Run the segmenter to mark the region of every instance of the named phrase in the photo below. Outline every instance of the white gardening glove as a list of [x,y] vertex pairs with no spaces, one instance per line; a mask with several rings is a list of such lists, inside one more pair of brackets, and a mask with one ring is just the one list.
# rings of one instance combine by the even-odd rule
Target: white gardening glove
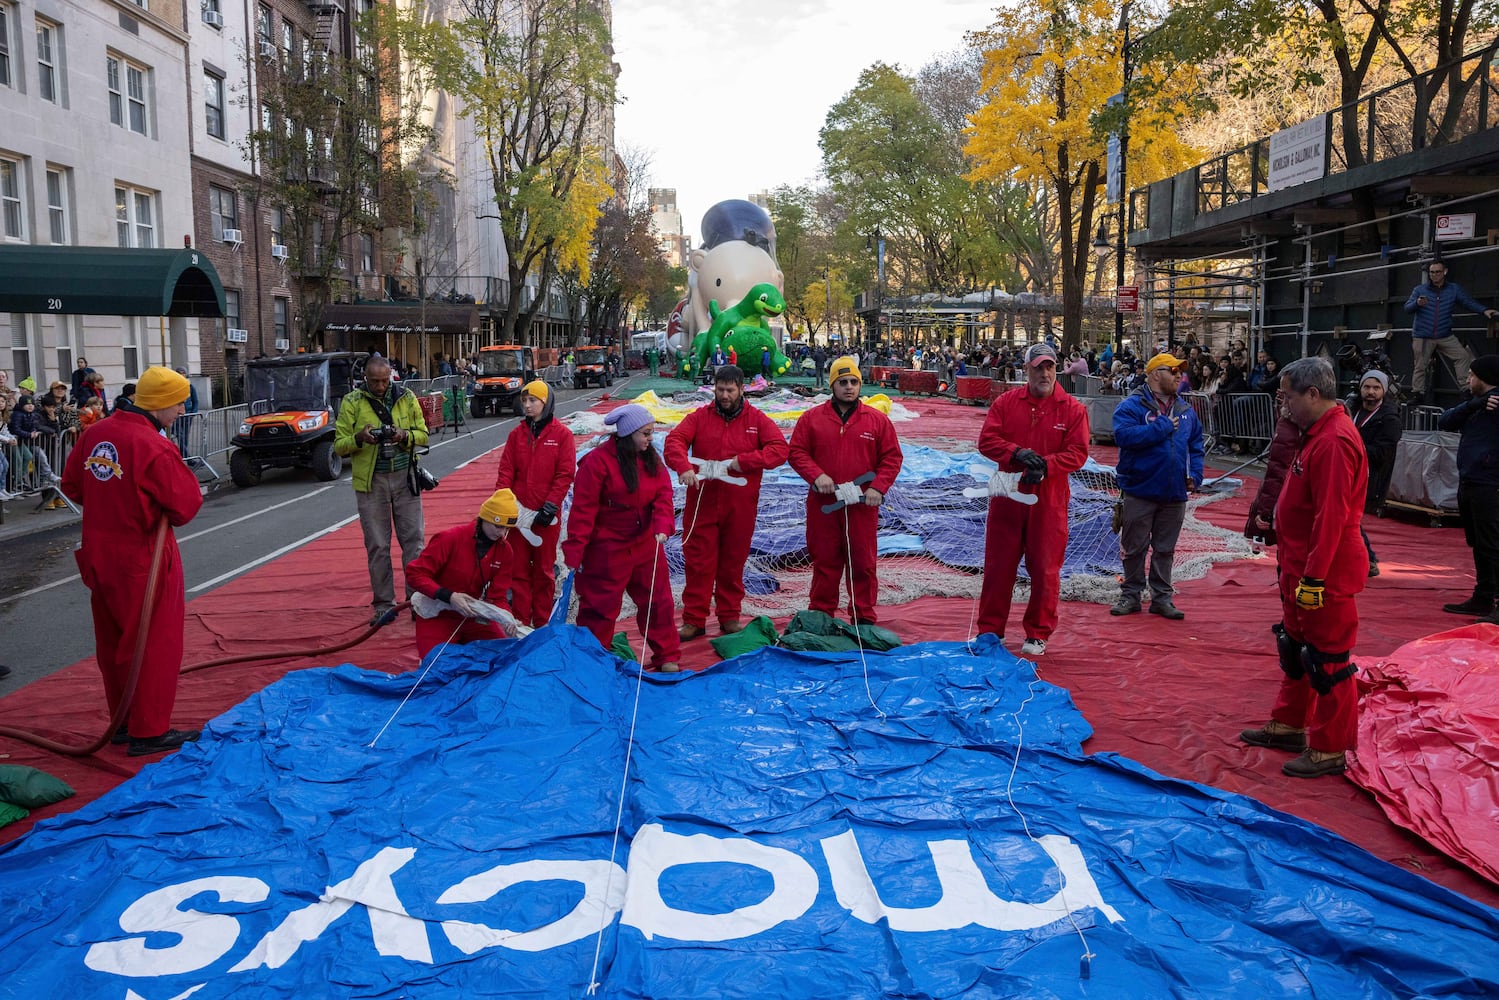
[[474,598],[464,593],[453,593],[448,603],[451,608],[465,618],[477,619],[482,617],[480,603]]
[[418,617],[429,620],[435,618],[450,607],[446,604],[419,592],[413,592],[411,599],[412,610]]
[[475,609],[474,617],[500,625],[504,633],[510,637],[514,637],[518,634],[519,624],[513,614],[504,608],[481,600],[471,599]]
[[[969,487],[963,491],[964,496],[970,498],[1005,496],[1022,504],[1031,505],[1035,504],[1038,498],[1033,494],[1021,493],[1018,488],[1022,473],[996,470],[988,476],[987,482],[984,486]],[[982,479],[987,471],[986,467],[979,465],[972,465],[968,472],[975,478]]]
[[864,490],[856,484],[849,482],[837,484],[834,493],[834,497],[849,507],[864,503]]
[[543,541],[532,529],[537,514],[537,510],[518,505],[518,518],[516,528],[525,540],[533,547],[539,547]]
[[715,480],[734,485],[748,485],[745,478],[732,475],[730,469],[733,460],[710,460],[693,457],[691,461],[698,466],[698,477],[702,480]]

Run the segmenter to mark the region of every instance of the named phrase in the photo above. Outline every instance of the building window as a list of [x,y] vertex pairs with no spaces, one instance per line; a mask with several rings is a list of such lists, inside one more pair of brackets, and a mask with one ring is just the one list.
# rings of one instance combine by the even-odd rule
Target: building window
[[292,25],[283,18],[281,26],[281,46],[283,65],[283,69],[289,73],[294,67],[295,35]]
[[37,53],[39,80],[39,92],[42,99],[54,103],[58,102],[58,76],[57,69],[58,57],[57,46],[60,41],[58,27],[38,20],[37,25]]
[[220,139],[225,139],[224,78],[211,72],[204,71],[204,97],[207,132],[209,136]]
[[374,240],[370,234],[360,234],[360,272],[368,274],[375,273],[374,248]]
[[123,317],[126,328],[126,335],[123,345],[123,361],[126,380],[133,381],[139,378],[143,369],[141,360],[144,355],[145,329],[145,317]]
[[147,134],[147,110],[146,99],[147,69],[143,67],[111,55],[107,60],[107,75],[111,122],[143,135]]
[[0,2],[0,85],[8,86],[12,85],[10,69],[11,8],[6,4]]
[[316,78],[316,71],[313,40],[311,36],[304,33],[302,37],[302,79],[310,80]]
[[67,212],[68,190],[66,171],[62,168],[47,168],[46,179],[50,236],[51,243],[55,245],[65,245],[69,243],[68,210]]
[[155,194],[123,186],[117,186],[115,190],[117,221],[117,240],[120,247],[152,248],[157,245],[155,238]]
[[200,8],[202,12],[207,12],[220,13],[219,0],[200,0]]
[[240,312],[240,291],[226,288],[224,292],[225,296],[225,311],[224,322],[226,329],[243,329]]
[[285,245],[283,234],[285,224],[285,210],[279,206],[271,208],[270,219],[270,227],[271,243]]
[[21,194],[20,162],[8,159],[0,159],[0,236],[7,240],[22,241],[26,240],[25,217]]
[[237,215],[237,195],[233,190],[210,185],[210,213],[214,239],[222,241],[225,228],[239,230]]
[[269,7],[262,5],[258,8],[257,19],[257,39],[264,45],[273,45],[272,11]]
[[289,340],[289,299],[281,297],[276,297],[273,302],[274,308],[274,337],[278,340]]

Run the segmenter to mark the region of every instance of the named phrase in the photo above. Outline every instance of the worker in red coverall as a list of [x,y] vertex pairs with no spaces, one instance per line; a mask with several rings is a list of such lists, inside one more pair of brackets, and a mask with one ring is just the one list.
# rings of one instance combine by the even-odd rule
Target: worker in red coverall
[[1089,424],[1085,408],[1056,383],[1057,353],[1046,343],[1029,346],[1023,361],[1028,383],[1004,393],[992,404],[978,440],[979,451],[1006,472],[1022,471],[1021,490],[1036,495],[1036,503],[1026,506],[999,495],[991,499],[986,529],[985,566],[980,598],[978,633],[990,632],[1004,640],[1019,563],[1024,556],[1030,583],[1030,597],[1022,620],[1026,638],[1020,652],[1026,656],[1041,656],[1057,624],[1061,568],[1068,540],[1069,474],[1081,468],[1088,458]]
[[672,486],[664,461],[652,445],[654,421],[648,409],[638,404],[627,404],[609,412],[604,421],[615,433],[613,440],[595,447],[579,462],[563,550],[565,566],[576,572],[575,585],[579,598],[578,625],[591,631],[605,650],[610,649],[624,593],[637,605],[637,623],[652,652],[650,669],[668,673],[678,672],[679,641],[663,543],[675,528]]
[[[515,635],[517,621],[511,612],[511,551],[505,541],[519,519],[519,505],[511,489],[499,489],[481,505],[475,522],[465,522],[436,533],[405,571],[414,593],[412,601],[415,614],[415,640],[420,657],[443,644],[463,644],[482,639],[501,639]],[[416,595],[422,595],[430,601],[422,601]],[[482,608],[477,601],[492,607]]]
[[[743,372],[736,365],[719,366],[714,375],[714,402],[690,413],[666,436],[664,459],[687,489],[683,521],[683,552],[686,570],[680,638],[685,641],[704,635],[711,600],[716,606],[720,631],[727,634],[742,631],[741,610],[744,596],[743,571],[751,550],[763,470],[779,467],[787,460],[788,448],[784,435],[770,418],[743,399]],[[725,477],[744,480],[743,484],[725,481]]]
[[535,546],[521,531],[510,532],[507,544],[511,551],[512,576],[515,582],[512,610],[520,624],[539,627],[548,621],[555,596],[555,561],[561,526],[557,516],[577,470],[573,433],[554,418],[555,397],[544,381],[534,379],[522,388],[522,406],[526,418],[510,432],[500,456],[496,488],[514,490],[520,509],[518,526],[529,530],[541,543]]
[[[199,482],[165,432],[182,413],[191,389],[187,379],[168,367],[151,367],[138,379],[135,401],[119,403],[112,416],[86,429],[69,455],[60,489],[83,508],[82,545],[75,554],[83,582],[90,590],[98,661],[112,718],[123,701],[137,641],[138,626],[159,524],[164,519],[174,528],[187,524],[202,507]],[[169,751],[198,738],[200,731],[169,728],[182,661],[185,600],[183,567],[174,535],[167,531],[137,684],[116,743],[128,742],[128,755],[141,756]]]
[[[835,360],[828,371],[834,398],[803,413],[794,427],[789,446],[789,465],[808,482],[806,538],[813,567],[809,609],[836,615],[841,585],[847,583],[851,618],[855,624],[877,623],[877,536],[880,507],[903,466],[903,454],[893,424],[885,414],[860,402],[861,374],[855,358],[846,355]],[[858,485],[854,481],[871,472],[874,478]],[[829,504],[842,504],[829,514],[822,509]]]
[[1365,587],[1369,559],[1360,534],[1368,478],[1367,458],[1360,435],[1337,396],[1334,370],[1324,358],[1304,358],[1285,367],[1280,384],[1284,408],[1301,430],[1300,444],[1275,508],[1279,584],[1283,614],[1282,623],[1275,628],[1281,669],[1285,675],[1269,722],[1262,728],[1242,731],[1241,740],[1252,745],[1301,752],[1281,768],[1287,776],[1310,778],[1344,773],[1346,751],[1356,746],[1357,704],[1356,666],[1349,661],[1357,636],[1356,595]]

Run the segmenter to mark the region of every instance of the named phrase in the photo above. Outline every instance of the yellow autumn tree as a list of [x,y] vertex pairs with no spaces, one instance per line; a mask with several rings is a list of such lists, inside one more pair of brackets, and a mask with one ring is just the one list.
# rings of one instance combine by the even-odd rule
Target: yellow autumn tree
[[1049,216],[1056,220],[1063,302],[1063,344],[1080,343],[1083,293],[1092,259],[1090,237],[1097,219],[1106,170],[1107,124],[1128,116],[1131,140],[1128,173],[1131,184],[1142,184],[1180,170],[1195,160],[1195,154],[1176,137],[1173,120],[1184,111],[1164,87],[1154,87],[1151,108],[1129,107],[1124,113],[1104,111],[1110,97],[1120,92],[1123,81],[1120,5],[1103,0],[1022,0],[1012,7],[997,9],[995,24],[971,39],[983,49],[982,105],[972,119],[965,150],[973,165],[970,178],[977,181],[1010,181],[1040,186],[1055,205]]

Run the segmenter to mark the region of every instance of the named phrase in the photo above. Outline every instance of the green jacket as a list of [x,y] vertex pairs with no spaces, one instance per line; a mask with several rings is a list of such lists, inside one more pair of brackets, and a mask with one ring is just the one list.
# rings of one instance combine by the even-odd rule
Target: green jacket
[[[354,436],[367,425],[381,426],[382,421],[373,408],[365,391],[357,388],[345,396],[340,406],[336,424],[334,448],[336,453],[345,458],[352,456],[352,479],[355,492],[369,492],[379,446],[360,444]],[[390,409],[394,425],[408,431],[407,447],[413,449],[428,444],[428,432],[424,417],[416,397],[412,391],[393,384],[388,395],[397,397]]]

